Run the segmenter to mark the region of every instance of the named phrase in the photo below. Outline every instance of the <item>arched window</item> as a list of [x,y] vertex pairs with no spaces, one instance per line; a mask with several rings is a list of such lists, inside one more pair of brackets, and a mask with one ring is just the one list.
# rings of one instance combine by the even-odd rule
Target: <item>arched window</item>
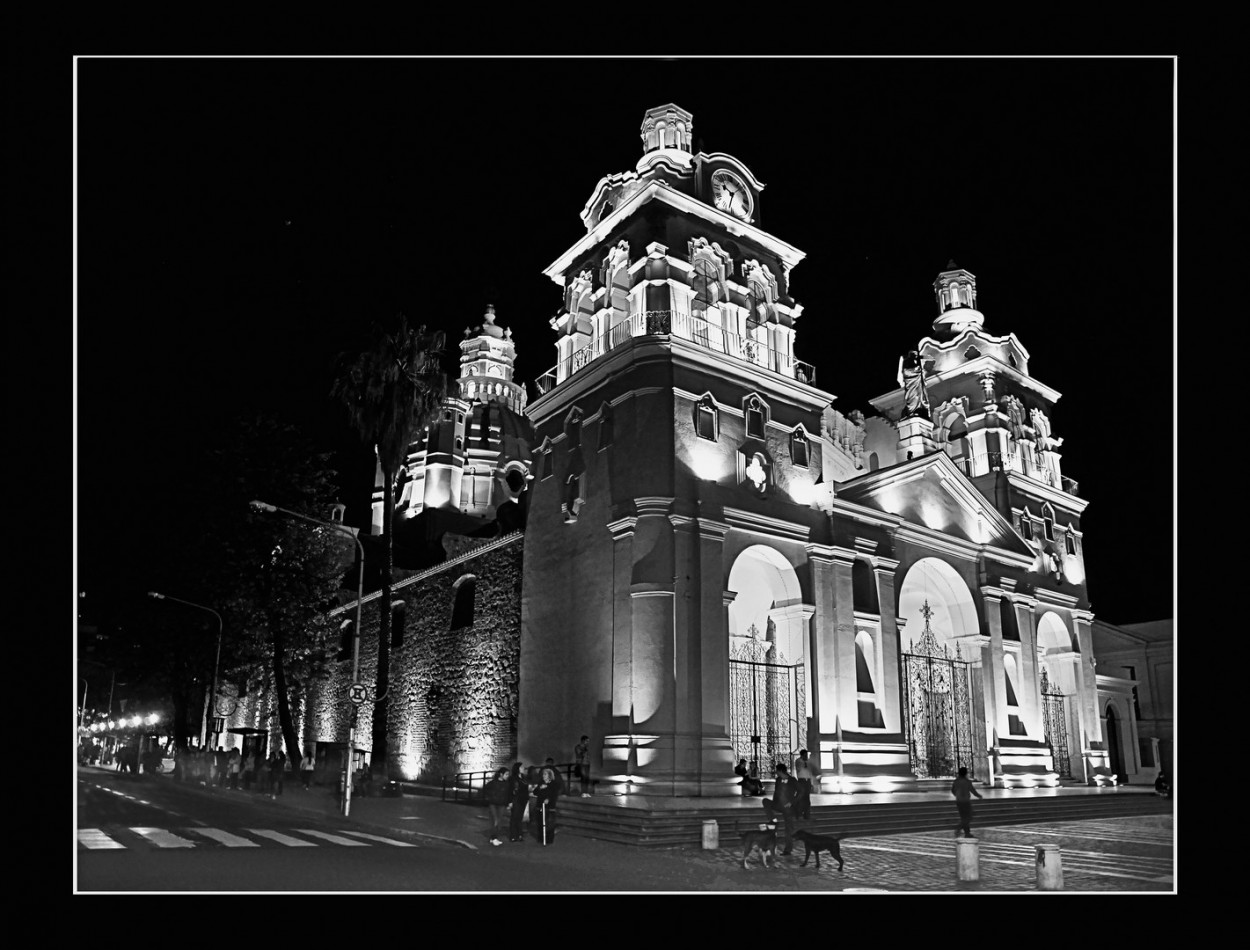
[[1033,541],[1032,516],[1026,507],[1020,514],[1020,532],[1022,537],[1027,541]]
[[406,622],[406,604],[404,600],[400,599],[392,602],[391,609],[391,647],[399,647],[403,645]]
[[456,630],[471,626],[474,621],[476,583],[476,575],[463,575],[453,584],[454,598],[450,629]]
[[545,444],[541,452],[542,457],[540,475],[540,480],[549,478],[552,474],[553,467],[552,460],[553,452],[549,444]]
[[1044,522],[1044,535],[1046,540],[1052,542],[1055,540],[1054,533],[1054,511],[1049,504],[1044,504],[1042,511]]
[[1066,553],[1070,556],[1076,556],[1076,541],[1073,529],[1069,526],[1065,532],[1065,547]]
[[869,471],[877,471],[880,466],[880,462],[878,454],[879,453],[873,452],[869,455],[868,463],[869,461]]
[[855,661],[856,671],[858,726],[870,728],[884,728],[884,721],[876,701],[873,671],[875,667],[875,654],[873,641],[868,632],[861,630],[855,636]]
[[568,443],[567,449],[571,451],[580,447],[581,424],[583,416],[581,410],[575,407],[567,414],[565,421],[564,430]]
[[806,433],[800,425],[791,433],[791,458],[793,465],[801,467],[808,467],[809,445]]
[[746,402],[745,411],[745,425],[747,437],[763,440],[765,436],[765,412],[760,400],[752,395]]
[[1004,675],[1009,728],[1009,734],[1014,735],[1025,735],[1026,732],[1019,714],[1019,705],[1017,697],[1017,668],[1015,655],[1011,653],[1004,653]]
[[718,439],[718,407],[710,394],[705,394],[697,404],[695,413],[696,431],[699,438],[715,441]]

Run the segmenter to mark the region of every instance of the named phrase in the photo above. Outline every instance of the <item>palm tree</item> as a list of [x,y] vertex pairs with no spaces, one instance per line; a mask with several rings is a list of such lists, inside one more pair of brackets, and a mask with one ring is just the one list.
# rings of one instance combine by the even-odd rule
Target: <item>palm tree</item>
[[351,424],[365,443],[374,446],[384,481],[384,491],[381,566],[381,597],[372,735],[372,769],[375,775],[385,777],[387,759],[387,730],[392,581],[394,492],[396,476],[415,437],[435,419],[446,393],[446,377],[439,362],[445,340],[441,332],[427,332],[425,325],[410,329],[404,316],[400,315],[397,328],[391,332],[374,323],[368,348],[357,354],[344,354],[330,395],[346,406]]

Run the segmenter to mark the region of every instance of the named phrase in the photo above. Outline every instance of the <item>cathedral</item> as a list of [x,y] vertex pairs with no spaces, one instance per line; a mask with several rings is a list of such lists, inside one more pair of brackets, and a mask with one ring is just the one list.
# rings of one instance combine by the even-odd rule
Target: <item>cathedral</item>
[[[808,364],[795,355],[803,307],[790,293],[790,274],[806,255],[761,226],[759,177],[727,152],[694,152],[692,114],[671,103],[644,113],[638,163],[595,184],[580,214],[585,233],[543,272],[561,289],[551,326],[557,359],[529,393],[513,372],[517,341],[492,305],[460,342],[460,375],[438,418],[411,447],[396,492],[396,543],[431,560],[395,584],[388,760],[395,777],[428,779],[522,761],[568,761],[577,736],[589,734],[599,791],[667,796],[736,795],[740,759],[764,776],[803,747],[812,751],[825,791],[896,790],[968,770],[977,782],[1010,788],[1114,781],[1105,737],[1082,554],[1081,499],[1051,421],[1060,393],[1033,376],[1025,343],[977,309],[977,276],[952,261],[933,279],[933,310],[916,318],[924,339],[898,360],[896,387],[843,414],[819,382],[838,368]],[[347,663],[297,704],[305,741],[329,748],[346,736]],[[362,603],[361,681],[373,682],[377,594]],[[261,725],[261,703],[240,708],[235,725]],[[333,611],[348,642],[355,604]],[[356,735],[368,742],[371,705],[363,705]],[[382,524],[381,485],[374,494],[374,534]]]

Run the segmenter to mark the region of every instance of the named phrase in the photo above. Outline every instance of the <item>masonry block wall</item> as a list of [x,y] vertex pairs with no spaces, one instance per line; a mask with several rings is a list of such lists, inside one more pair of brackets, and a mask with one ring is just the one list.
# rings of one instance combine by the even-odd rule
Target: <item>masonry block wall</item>
[[[389,757],[392,777],[438,782],[444,774],[510,765],[515,760],[519,697],[520,619],[523,540],[518,534],[456,558],[446,564],[397,583],[392,597],[404,603],[394,619],[403,623],[403,635],[390,651]],[[345,741],[350,707],[344,700],[350,678],[350,661],[342,661],[330,678],[310,691],[302,730],[305,742]],[[375,682],[380,597],[364,603],[361,616],[360,681],[370,686]],[[370,749],[373,706],[361,705],[356,730],[356,748]],[[340,622],[354,617],[354,606],[347,606],[335,618]]]

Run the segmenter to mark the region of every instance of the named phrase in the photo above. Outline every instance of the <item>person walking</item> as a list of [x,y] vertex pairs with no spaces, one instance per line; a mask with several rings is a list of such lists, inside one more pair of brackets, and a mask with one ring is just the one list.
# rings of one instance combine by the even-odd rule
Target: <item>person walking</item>
[[499,768],[495,772],[491,780],[487,782],[484,788],[484,797],[489,808],[492,822],[490,844],[494,846],[501,846],[502,842],[500,838],[501,829],[509,800],[508,770],[504,768]]
[[780,813],[784,823],[784,849],[782,853],[786,855],[792,853],[794,832],[795,805],[798,794],[798,783],[789,773],[785,765],[778,762],[775,767],[775,777],[774,798],[763,798],[762,805],[771,824],[777,822],[776,814]]
[[304,790],[309,790],[313,777],[315,769],[315,759],[311,748],[306,748],[305,753],[300,763],[300,772]]
[[574,750],[575,762],[575,775],[580,779],[581,793],[582,798],[590,798],[590,771],[589,754],[590,750],[589,739],[588,735],[583,735]]
[[951,793],[955,798],[960,820],[954,832],[955,837],[959,837],[961,829],[965,837],[969,838],[973,837],[970,830],[970,826],[972,815],[971,796],[981,799],[982,797],[967,776],[967,767],[959,767],[958,776],[951,784]]
[[798,784],[799,792],[795,805],[796,818],[806,820],[810,819],[811,799],[815,779],[817,775],[814,765],[810,762],[808,750],[800,749],[794,765],[795,777]]
[[509,782],[510,819],[509,830],[510,841],[515,843],[524,841],[524,814],[529,801],[530,791],[530,786],[526,778],[523,762],[516,762],[513,766]]

